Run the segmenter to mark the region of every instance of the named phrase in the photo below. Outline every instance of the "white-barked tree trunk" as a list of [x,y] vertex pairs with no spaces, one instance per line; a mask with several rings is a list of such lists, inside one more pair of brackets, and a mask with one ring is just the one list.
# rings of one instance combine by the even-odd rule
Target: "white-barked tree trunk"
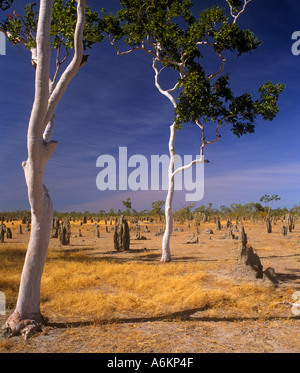
[[25,336],[32,328],[41,327],[43,322],[40,310],[40,285],[49,243],[51,225],[53,214],[53,205],[47,187],[42,183],[46,164],[57,146],[57,141],[49,141],[53,130],[54,112],[58,103],[69,83],[79,70],[83,55],[83,45],[82,41],[85,22],[85,14],[86,0],[77,0],[77,22],[74,37],[74,57],[56,84],[49,79],[50,59],[50,31],[53,0],[40,0],[40,6],[36,43],[36,50],[32,51],[32,59],[36,68],[35,83],[35,97],[29,123],[27,139],[28,159],[22,163],[28,190],[28,197],[31,209],[31,233],[21,278],[17,303],[13,314],[9,317],[4,326],[9,336],[22,332]]

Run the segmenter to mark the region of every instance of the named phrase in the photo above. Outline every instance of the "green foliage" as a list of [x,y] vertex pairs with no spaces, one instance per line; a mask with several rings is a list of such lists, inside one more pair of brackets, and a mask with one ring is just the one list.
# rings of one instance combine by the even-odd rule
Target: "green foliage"
[[275,194],[271,196],[267,194],[264,194],[264,195],[260,197],[260,201],[266,203],[268,207],[268,214],[270,214],[271,210],[270,203],[274,202],[275,201],[279,201],[281,198],[276,194]]
[[[262,42],[248,29],[244,30],[239,27],[236,22],[229,18],[222,7],[214,6],[203,10],[196,18],[192,12],[193,1],[187,0],[121,0],[122,9],[118,12],[117,17],[111,15],[104,17],[101,26],[110,41],[116,42],[121,39],[127,44],[134,48],[142,48],[165,67],[171,67],[181,75],[178,80],[175,115],[176,128],[180,129],[184,123],[192,123],[199,122],[203,124],[211,122],[219,128],[228,124],[235,136],[239,136],[255,132],[255,120],[259,115],[265,120],[272,120],[278,112],[278,101],[280,93],[284,90],[284,85],[280,83],[276,85],[268,82],[259,89],[259,98],[255,101],[248,92],[236,97],[229,86],[229,74],[224,72],[225,60],[223,56],[225,52],[238,56],[256,50]],[[210,75],[205,71],[202,59],[205,48],[210,48],[214,51],[216,56],[220,61],[220,70]],[[237,0],[226,0],[231,7],[234,17],[243,9],[244,2]]]
[[250,30],[242,30],[235,24],[230,24],[224,21],[219,31],[215,33],[215,49],[219,51],[226,50],[233,51],[237,51],[239,56],[244,53],[257,49],[257,48],[261,43]]
[[183,123],[200,121],[205,123],[211,120],[220,124],[220,126],[229,124],[233,133],[239,137],[248,133],[254,133],[255,129],[254,121],[259,114],[265,120],[273,120],[279,110],[278,103],[279,95],[285,88],[284,84],[280,83],[276,85],[270,82],[268,82],[259,88],[260,98],[254,101],[251,95],[247,93],[234,97],[233,93],[229,87],[229,75],[222,75],[213,82],[203,78],[204,73],[202,68],[199,64],[197,71],[189,71],[188,76],[181,81],[184,89],[179,95],[179,102],[176,109],[176,120],[177,128],[181,127]]
[[52,40],[51,44],[53,48],[58,49],[62,45],[66,47],[71,49],[74,47],[73,42],[74,32],[76,25],[76,12],[75,1],[68,1],[65,6],[62,0],[56,0],[53,5],[52,16],[51,28],[50,35],[52,36]]
[[162,208],[165,203],[165,201],[161,200],[153,202],[152,203],[152,210],[150,212],[151,215],[158,216],[162,216],[163,214]]
[[[73,41],[76,24],[77,15],[76,10],[76,4],[75,0],[68,0],[66,3],[62,0],[55,0],[53,7],[53,11],[51,27],[51,36],[53,36],[52,43],[51,42],[52,47],[56,49],[62,46],[72,49],[74,48],[74,41]],[[103,37],[98,27],[100,20],[97,12],[92,12],[90,8],[86,6],[86,23],[84,31],[84,37],[83,42],[85,50],[91,48],[93,44],[102,41]]]
[[255,203],[254,206],[256,212],[263,212],[264,210],[264,209],[261,204],[257,203]]
[[119,20],[113,15],[111,14],[104,14],[102,18],[99,23],[99,29],[103,31],[105,33],[111,35],[113,35],[113,38],[117,41],[121,39],[124,35],[122,28],[121,28]]
[[[28,35],[27,41],[26,48],[30,50],[31,48],[35,47],[36,44],[33,36],[32,35],[32,30],[36,31],[37,27],[38,18],[36,16],[37,13],[34,10],[34,8],[35,4],[27,4],[25,8],[24,27],[25,25],[25,34]],[[23,19],[19,15],[19,21]]]
[[[75,0],[54,0],[52,15],[51,30],[50,34],[51,38],[50,43],[52,49],[59,49],[63,47],[67,49],[74,49],[74,33],[76,25],[77,13]],[[13,45],[20,43],[20,40],[23,40],[22,44],[25,44],[27,49],[31,49],[35,47],[36,43],[35,37],[37,29],[38,16],[38,12],[36,8],[36,3],[26,4],[23,16],[19,15],[14,12],[13,15],[9,15],[5,21],[1,24],[4,29],[10,33],[9,40]],[[103,37],[99,25],[101,21],[97,12],[93,12],[89,7],[86,7],[86,23],[84,33],[83,45],[85,50],[89,49],[94,44],[102,41]]]
[[281,83],[275,85],[268,81],[268,82],[260,87],[259,91],[261,95],[259,100],[255,104],[255,108],[258,114],[261,115],[264,120],[271,120],[275,117],[279,110],[277,103],[279,98],[280,93],[284,92],[285,85]]
[[191,219],[192,215],[192,211],[191,211],[195,206],[195,204],[193,203],[186,203],[185,206],[174,213],[174,216],[182,222],[187,219]]
[[224,9],[217,7],[211,7],[213,8],[206,9],[201,12],[198,20],[188,29],[187,36],[190,40],[188,41],[194,43],[206,41],[213,46],[214,50],[220,52],[225,50],[232,51],[237,51],[239,56],[240,55],[256,49],[261,43],[250,30],[243,30],[235,23],[230,23],[229,19],[226,15]]
[[297,207],[297,205],[295,205],[293,206],[290,211],[292,214],[296,214],[300,215],[300,202]]
[[264,195],[260,197],[260,201],[265,203],[268,204],[271,202],[280,200],[281,198],[276,194],[275,194],[271,196],[267,194],[264,194]]
[[126,44],[133,46],[139,46],[142,42],[148,38],[154,42],[159,41],[161,48],[161,57],[168,59],[172,58],[176,60],[180,59],[180,55],[179,50],[182,46],[185,36],[185,31],[175,20],[183,21],[191,25],[195,20],[190,10],[193,3],[189,0],[121,0],[122,9],[118,13],[118,17],[108,16],[104,17],[104,22],[102,26],[106,33],[113,35],[115,40],[123,38]]
[[10,35],[8,39],[13,45],[17,44],[22,36],[22,29],[23,27],[22,22],[19,15],[18,17],[18,15],[14,17],[11,15],[9,15],[6,21],[0,24],[2,25],[5,31],[9,31]]
[[122,201],[122,203],[127,209],[131,209],[132,208],[131,199],[129,198],[125,199],[127,200]]
[[[238,137],[247,133],[253,133],[255,129],[254,121],[257,115],[261,115],[264,120],[272,120],[278,112],[277,102],[280,94],[284,89],[284,85],[280,83],[276,85],[268,82],[259,89],[260,97],[257,101],[253,101],[252,96],[247,93],[235,97],[229,86],[229,74],[216,74],[215,80],[206,74],[199,59],[188,59],[186,73],[180,80],[179,102],[175,111],[175,121],[178,129],[185,123],[199,121],[203,123],[210,121],[224,125],[230,124],[232,132]],[[223,51],[237,52],[238,56],[258,48],[261,43],[250,30],[241,30],[236,23],[230,23],[223,10],[218,7],[214,7],[203,11],[200,15],[198,22],[192,27],[188,33],[191,41],[194,37],[194,42],[209,43],[220,57]],[[239,6],[239,1],[234,3]]]
[[126,200],[122,201],[123,206],[126,208],[125,214],[128,215],[132,214],[131,213],[131,209],[133,213],[134,209],[132,209],[132,207],[131,198],[127,198]]
[[232,7],[234,12],[237,12],[240,6],[242,5],[242,1],[240,0],[227,0],[228,4]]
[[13,2],[13,0],[0,0],[0,10],[4,10],[2,11],[9,9]]

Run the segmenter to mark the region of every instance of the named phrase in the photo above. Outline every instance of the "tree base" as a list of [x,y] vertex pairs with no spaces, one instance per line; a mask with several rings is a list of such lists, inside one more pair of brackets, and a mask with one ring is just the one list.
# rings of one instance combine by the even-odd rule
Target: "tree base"
[[45,327],[43,318],[40,314],[36,317],[32,318],[21,318],[20,313],[15,311],[8,319],[4,325],[2,326],[2,330],[4,330],[5,337],[8,338],[21,334],[25,341],[32,335],[36,332],[43,332]]
[[160,262],[163,263],[167,263],[172,261],[171,256],[162,256]]

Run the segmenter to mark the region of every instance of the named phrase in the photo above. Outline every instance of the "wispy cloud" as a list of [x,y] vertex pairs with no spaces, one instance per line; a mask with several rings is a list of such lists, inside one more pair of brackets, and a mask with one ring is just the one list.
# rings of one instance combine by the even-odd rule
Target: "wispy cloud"
[[229,205],[233,202],[239,202],[244,203],[251,202],[259,202],[259,197],[265,194],[278,194],[282,198],[276,205],[291,207],[300,200],[300,196],[299,192],[300,188],[300,161],[287,164],[282,164],[266,166],[266,165],[257,167],[247,168],[231,171],[229,168],[218,174],[210,175],[205,175],[205,189],[203,203],[214,202],[215,207],[222,204]]
[[276,188],[281,189],[294,189],[300,187],[300,162],[295,162],[295,163],[275,165],[266,166],[262,166],[255,168],[248,168],[231,171],[225,169],[223,174],[205,179],[206,188],[221,188],[233,186],[250,189],[255,189],[268,188],[268,185],[271,189],[276,183]]

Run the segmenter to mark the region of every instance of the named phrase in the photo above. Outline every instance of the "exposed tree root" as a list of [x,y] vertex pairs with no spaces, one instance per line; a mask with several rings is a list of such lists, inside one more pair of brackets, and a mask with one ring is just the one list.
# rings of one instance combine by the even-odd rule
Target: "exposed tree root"
[[5,337],[8,338],[21,334],[25,341],[36,332],[43,332],[44,328],[45,328],[42,316],[40,315],[34,319],[25,319],[21,318],[19,312],[14,312],[8,319],[4,325],[2,326],[2,330],[4,330]]

